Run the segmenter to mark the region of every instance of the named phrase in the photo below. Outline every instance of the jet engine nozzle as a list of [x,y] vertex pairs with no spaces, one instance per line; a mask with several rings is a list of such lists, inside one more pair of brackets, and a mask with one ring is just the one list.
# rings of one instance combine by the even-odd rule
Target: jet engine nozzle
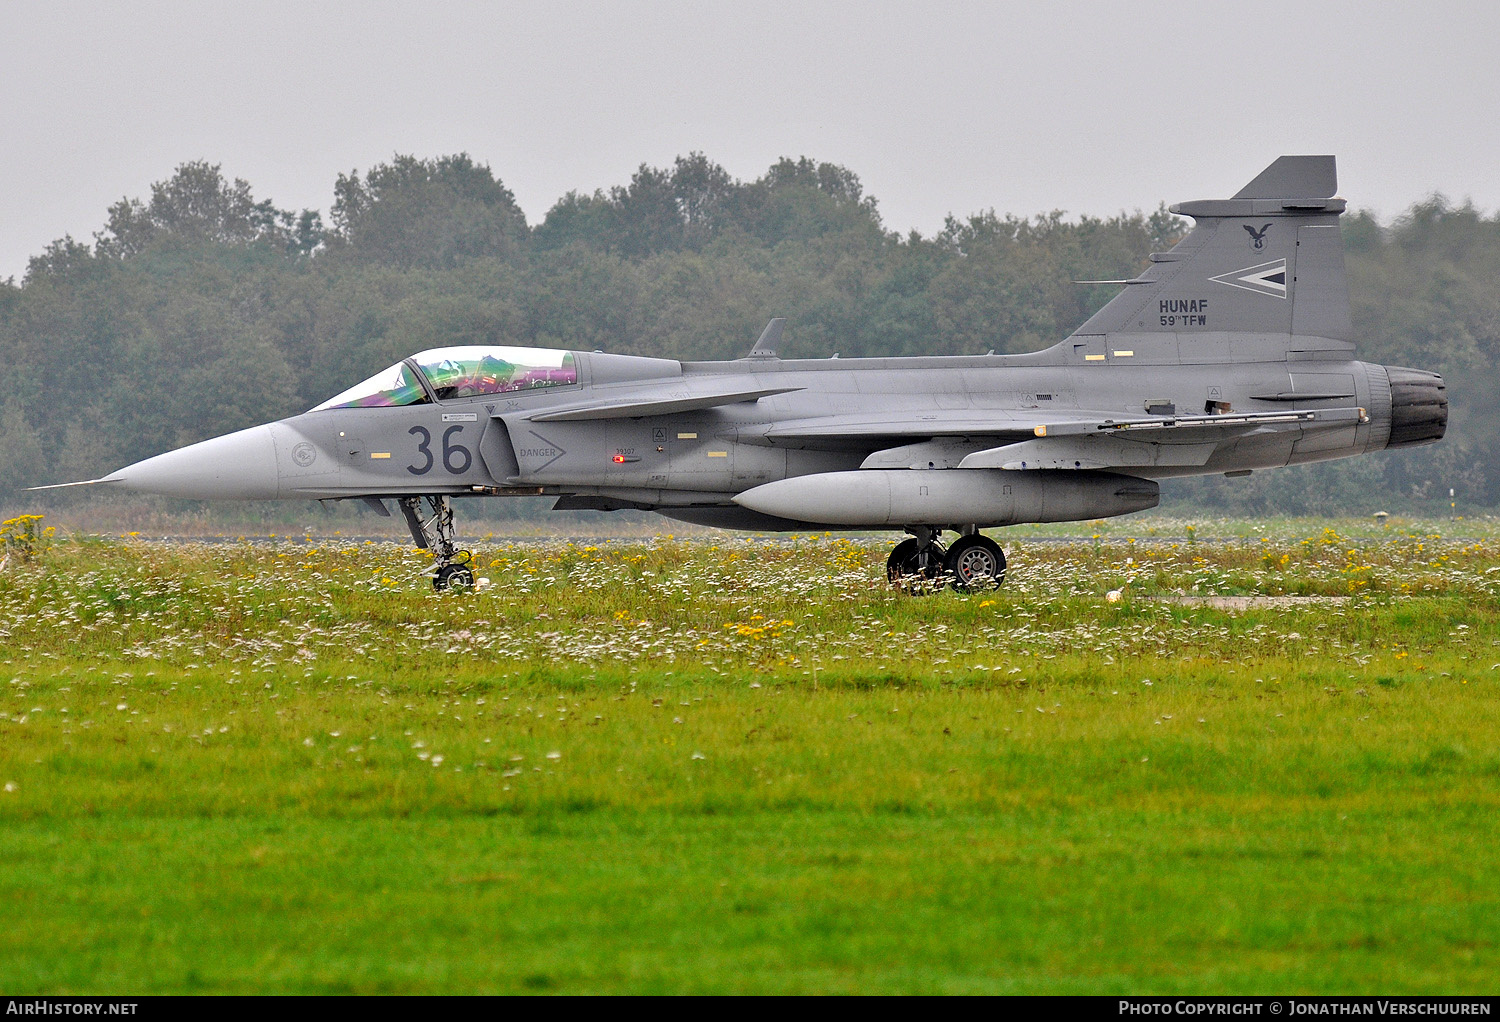
[[1391,394],[1391,426],[1387,449],[1394,449],[1434,443],[1444,438],[1448,416],[1448,406],[1445,383],[1440,375],[1430,372],[1400,367],[1385,366],[1385,370],[1389,381]]

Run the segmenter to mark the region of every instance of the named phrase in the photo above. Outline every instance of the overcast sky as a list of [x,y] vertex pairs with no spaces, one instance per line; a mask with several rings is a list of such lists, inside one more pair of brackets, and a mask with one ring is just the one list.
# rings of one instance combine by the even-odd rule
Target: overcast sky
[[464,151],[494,169],[534,224],[563,193],[624,184],[639,164],[669,165],[676,155],[699,149],[739,178],[757,178],[777,157],[807,155],[854,169],[891,229],[935,232],[949,212],[1112,214],[1184,199],[1229,196],[1280,153],[1336,153],[1343,196],[1388,218],[1435,190],[1491,211],[1500,206],[1500,5],[1485,3],[1150,2],[1028,3],[769,2],[443,3],[221,2],[155,3],[0,0],[0,278],[22,275],[27,258],[64,233],[89,241],[116,199],[143,196],[184,161],[206,158],[283,208],[329,208],[335,176],[407,153],[427,157]]

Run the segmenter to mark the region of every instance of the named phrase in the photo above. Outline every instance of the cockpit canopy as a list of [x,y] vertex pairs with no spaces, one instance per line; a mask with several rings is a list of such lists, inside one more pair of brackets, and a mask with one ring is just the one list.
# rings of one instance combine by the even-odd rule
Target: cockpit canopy
[[383,371],[316,406],[312,411],[351,407],[383,407],[422,404],[430,402],[429,392],[439,400],[564,386],[578,383],[576,361],[573,352],[548,349],[494,346],[462,346],[425,350]]

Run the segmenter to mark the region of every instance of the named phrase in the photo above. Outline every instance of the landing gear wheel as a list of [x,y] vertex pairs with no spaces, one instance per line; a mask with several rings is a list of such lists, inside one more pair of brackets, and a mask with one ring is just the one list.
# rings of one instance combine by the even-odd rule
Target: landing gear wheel
[[947,553],[944,565],[955,589],[965,591],[994,588],[1002,583],[1006,567],[1005,555],[997,543],[982,535],[975,533],[960,538]]
[[887,561],[887,580],[897,585],[919,588],[940,578],[944,570],[946,550],[939,542],[930,542],[924,547],[914,538],[902,541],[894,548]]
[[475,583],[475,577],[471,569],[465,564],[447,564],[439,569],[433,580],[434,590],[441,592],[451,587],[472,588]]

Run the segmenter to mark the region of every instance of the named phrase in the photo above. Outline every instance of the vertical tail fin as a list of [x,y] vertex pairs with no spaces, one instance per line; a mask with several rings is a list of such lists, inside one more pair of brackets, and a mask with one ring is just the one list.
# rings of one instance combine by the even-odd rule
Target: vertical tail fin
[[1233,332],[1314,336],[1342,340],[1353,339],[1339,220],[1345,201],[1333,197],[1338,185],[1333,156],[1282,156],[1230,199],[1189,201],[1172,206],[1171,211],[1195,219],[1194,229],[1167,253],[1152,254],[1149,268],[1075,332],[1074,336],[1110,333],[1177,333],[1183,341],[1191,334]]

